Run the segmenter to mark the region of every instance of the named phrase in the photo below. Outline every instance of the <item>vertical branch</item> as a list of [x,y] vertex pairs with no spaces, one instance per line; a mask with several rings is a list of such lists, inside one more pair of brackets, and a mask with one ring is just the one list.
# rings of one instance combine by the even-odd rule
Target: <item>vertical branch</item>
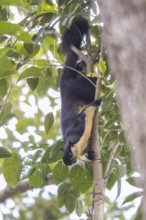
[[91,55],[91,44],[90,33],[90,29],[89,27],[88,32],[86,36],[87,47],[87,51],[89,56]]
[[[99,142],[98,123],[98,118],[99,114],[98,113],[98,108],[95,114],[91,138],[91,143],[92,149],[95,155],[95,158],[93,162],[92,161],[93,174],[94,182],[93,201],[93,207],[94,213],[92,213],[93,219],[96,220],[103,220],[104,218],[104,196],[105,186],[104,182],[102,166],[101,160],[100,147]],[[99,99],[100,97],[100,91],[102,79],[102,75],[99,71],[98,74],[98,78],[97,82],[95,95],[95,99]],[[102,58],[103,54],[102,44],[101,43],[100,54],[100,59]]]
[[90,31],[90,30],[89,28],[87,35],[86,34],[87,48],[87,73],[89,74],[94,72],[94,69],[95,59],[92,55],[91,46]]

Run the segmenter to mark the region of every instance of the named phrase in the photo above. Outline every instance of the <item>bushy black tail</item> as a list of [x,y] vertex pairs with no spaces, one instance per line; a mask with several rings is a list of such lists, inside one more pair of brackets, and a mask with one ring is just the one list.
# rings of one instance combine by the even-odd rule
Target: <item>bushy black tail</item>
[[78,18],[74,18],[70,27],[70,28],[65,31],[62,38],[62,49],[64,53],[66,53],[70,52],[71,45],[73,45],[77,48],[80,49],[81,44],[83,37],[87,32],[89,27],[88,23],[86,19],[81,17],[76,17]]

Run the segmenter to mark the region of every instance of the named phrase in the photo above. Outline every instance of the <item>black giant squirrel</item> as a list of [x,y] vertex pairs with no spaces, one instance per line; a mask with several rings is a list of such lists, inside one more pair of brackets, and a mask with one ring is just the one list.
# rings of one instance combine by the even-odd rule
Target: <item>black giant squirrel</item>
[[[61,127],[64,145],[63,154],[63,160],[66,165],[70,165],[76,162],[78,158],[86,153],[88,154],[88,158],[92,160],[89,144],[90,146],[90,139],[93,121],[94,115],[96,109],[100,104],[101,100],[94,101],[95,91],[95,87],[88,79],[84,77],[77,72],[81,70],[79,63],[79,56],[72,51],[71,46],[75,46],[76,48],[80,50],[83,37],[87,34],[89,27],[87,20],[81,17],[73,19],[72,23],[69,29],[64,32],[62,39],[62,47],[63,51],[66,55],[66,59],[62,73],[60,79],[61,105]],[[96,77],[87,77],[95,84],[97,79]]]

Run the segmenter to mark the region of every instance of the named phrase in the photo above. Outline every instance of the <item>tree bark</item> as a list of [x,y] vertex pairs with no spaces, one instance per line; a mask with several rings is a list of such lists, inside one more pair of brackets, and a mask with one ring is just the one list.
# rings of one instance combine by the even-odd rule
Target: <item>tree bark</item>
[[[103,34],[103,40],[108,53],[109,64],[117,83],[118,96],[123,122],[125,129],[126,136],[131,148],[131,153],[132,161],[137,168],[141,175],[142,179],[142,183],[144,190],[144,205],[146,202],[146,184],[145,180],[146,176],[146,2],[142,0],[109,0],[111,1],[96,0],[100,8],[101,18],[104,23]],[[146,216],[146,210],[143,206],[143,216]]]
[[[28,181],[24,181],[17,184],[15,188],[10,188],[8,185],[2,192],[1,190],[0,197],[0,203],[4,203],[6,200],[15,196],[18,194],[24,193],[29,190],[32,190],[33,188],[29,186],[29,182]],[[53,184],[53,181],[51,176],[49,175],[48,175],[43,185],[41,186],[43,187],[48,185]]]

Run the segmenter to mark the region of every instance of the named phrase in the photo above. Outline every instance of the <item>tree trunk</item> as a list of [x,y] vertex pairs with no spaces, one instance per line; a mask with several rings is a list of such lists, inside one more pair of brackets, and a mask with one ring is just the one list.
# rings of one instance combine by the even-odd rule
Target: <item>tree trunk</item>
[[[142,178],[141,182],[144,189],[145,189],[144,204],[146,204],[146,184],[145,180],[146,176],[146,2],[142,0],[110,0],[108,1],[96,0],[99,5],[102,19],[104,23],[103,37],[104,43],[108,53],[109,64],[113,73],[117,83],[118,95],[122,117],[124,125],[126,136],[131,148],[131,154],[132,160],[134,164],[140,173]],[[146,210],[143,206],[143,216],[146,216]]]

